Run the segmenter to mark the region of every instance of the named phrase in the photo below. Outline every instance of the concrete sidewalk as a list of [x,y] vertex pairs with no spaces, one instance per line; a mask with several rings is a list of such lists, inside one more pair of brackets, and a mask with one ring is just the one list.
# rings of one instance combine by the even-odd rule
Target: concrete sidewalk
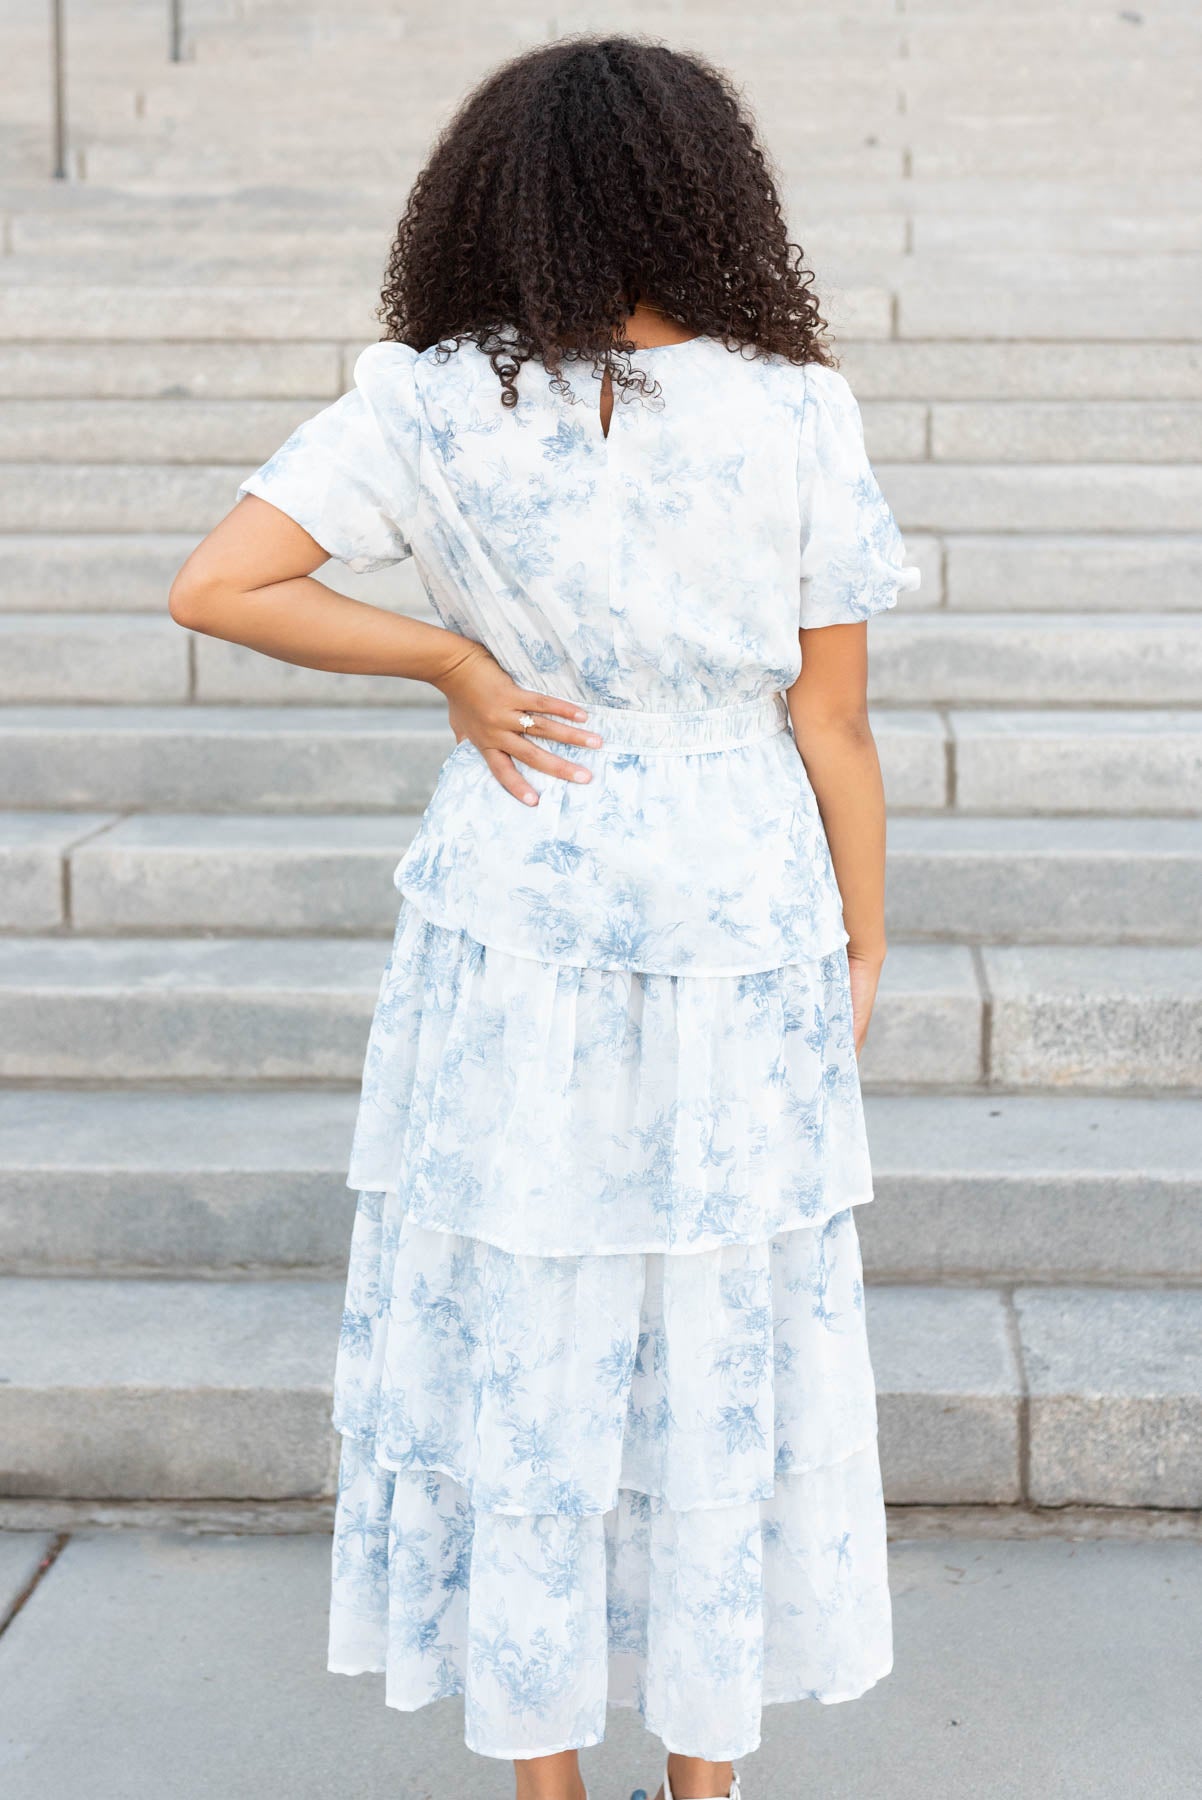
[[[506,1800],[513,1791],[508,1767],[474,1758],[462,1747],[460,1705],[450,1701],[411,1717],[384,1708],[380,1680],[334,1678],[323,1668],[328,1543],[322,1534],[241,1537],[123,1529],[73,1535],[0,1635],[0,1789],[8,1800]],[[859,1703],[826,1709],[804,1704],[767,1710],[763,1750],[741,1766],[749,1800],[1185,1800],[1202,1789],[1202,1542],[1015,1540],[945,1538],[892,1545],[897,1671]],[[656,1791],[658,1747],[629,1712],[613,1711],[607,1743],[584,1758],[592,1800],[623,1800],[639,1784]],[[18,1532],[0,1534],[0,1619],[25,1589],[54,1539]]]

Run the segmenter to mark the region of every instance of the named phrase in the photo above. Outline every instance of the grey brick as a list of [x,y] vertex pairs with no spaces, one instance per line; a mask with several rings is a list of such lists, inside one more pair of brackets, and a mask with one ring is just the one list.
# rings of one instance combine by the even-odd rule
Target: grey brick
[[1101,813],[1194,814],[1202,775],[1202,717],[1196,711],[1099,711],[1087,712],[955,712],[950,715],[955,760],[958,804],[967,811],[1020,814]]
[[220,398],[256,401],[322,395],[329,401],[343,390],[339,344],[253,342],[168,344],[152,342],[71,343],[0,343],[0,395],[17,398],[108,399],[212,400]]
[[1202,460],[1202,402],[1152,400],[1120,401],[1108,398],[1103,401],[1023,401],[940,403],[932,408],[932,455],[936,460],[954,462],[1013,462],[1170,463]]
[[867,1305],[869,1339],[877,1385],[882,1468],[886,1497],[892,1503],[1012,1502],[1019,1497],[1019,1376],[1010,1342],[1004,1300],[1000,1295],[981,1290],[925,1287],[885,1286],[870,1290]]
[[344,1277],[355,1197],[345,1182],[357,1093],[311,1089],[216,1092],[31,1090],[0,1091],[0,1273],[77,1274],[286,1272]]
[[998,1083],[1015,1087],[1192,1088],[1202,1087],[1202,948],[1154,946],[1058,947],[993,947],[983,952],[986,977],[992,998],[992,1076]]
[[93,1281],[9,1278],[0,1283],[0,1492],[10,1495],[128,1498],[292,1498],[330,1493],[337,1446],[329,1424],[331,1374],[341,1299],[340,1284],[311,1281]]
[[440,767],[455,742],[444,715],[433,709],[406,709],[403,716],[382,709],[230,708],[205,707],[137,708],[12,708],[0,713],[0,744],[12,803],[24,806],[151,808],[166,810],[324,812],[344,807],[401,814],[427,803]]
[[1202,511],[1202,466],[1111,464],[1070,465],[938,464],[881,463],[875,471],[904,531],[1042,533],[1093,532],[1168,532],[1196,530]]
[[873,729],[879,751],[888,801],[891,808],[905,810],[940,808],[947,803],[947,742],[945,725],[936,713],[880,710],[873,715]]
[[978,1081],[981,1071],[981,1000],[970,954],[963,946],[893,946],[886,963],[879,996],[861,1066],[866,1084],[957,1084]]
[[223,705],[235,704],[328,706],[335,705],[428,706],[439,701],[439,693],[428,684],[399,677],[355,675],[302,667],[277,660],[223,640],[198,636],[195,641],[196,697],[200,702]]
[[1202,701],[1202,616],[1141,614],[1094,617],[1088,614],[1007,613],[999,617],[940,613],[913,615],[900,610],[873,638],[870,693],[873,701],[904,705],[946,703],[962,705],[1191,705]]
[[1202,1289],[1124,1290],[1020,1289],[1015,1296],[1030,1398],[1030,1498],[1044,1505],[1081,1504],[1196,1508],[1202,1505]]
[[[1012,343],[936,341],[841,342],[841,367],[862,402],[879,400],[972,401],[978,400],[1085,401],[1202,399],[1202,343],[1025,342],[1018,351]],[[918,239],[947,226],[966,232],[972,220],[922,218],[913,226]],[[1088,229],[1097,229],[1106,222],[1090,219]],[[1021,222],[1024,232],[1034,222],[1026,218]],[[1057,219],[1058,229],[1071,222]],[[998,222],[986,220],[988,230]]]
[[1198,608],[1200,597],[1199,569],[1202,565],[1202,537],[1183,534],[1176,536],[949,536],[944,540],[949,604],[955,610],[993,611],[1002,609],[1080,612],[1148,611],[1158,613]]
[[272,816],[138,815],[86,843],[71,868],[74,923],[83,930],[170,930],[257,931],[268,925],[275,932],[377,932],[391,929],[399,904],[391,875],[415,828],[414,818],[379,815]]
[[1039,943],[1195,942],[1202,934],[1202,821],[1196,819],[895,817],[889,831],[888,913],[891,930],[899,937]]
[[923,404],[897,401],[873,401],[862,408],[866,443],[870,456],[876,460],[921,460],[927,454],[927,408]]
[[172,464],[97,464],[77,463],[13,463],[6,466],[0,492],[0,532],[99,532],[109,529],[122,532],[188,533],[198,538],[212,528],[235,504],[238,484],[249,471],[249,463],[229,468]]
[[1060,1094],[1048,1096],[989,1093],[977,1095],[870,1095],[867,1110],[876,1199],[855,1213],[867,1271],[872,1280],[1074,1282],[1193,1280],[1202,1273],[1202,1100]]
[[27,939],[0,939],[0,1076],[51,1080],[358,1080],[361,1071],[369,1021],[387,954],[387,939],[267,939]]
[[64,861],[69,848],[112,821],[108,814],[0,813],[0,928],[8,930],[37,931],[58,927],[64,918]]
[[94,614],[25,614],[0,614],[0,701],[24,705],[83,700],[122,703],[185,700],[189,684],[187,640],[165,613],[160,618]]
[[0,338],[28,342],[62,339],[73,343],[119,339],[172,341],[205,340],[320,341],[374,335],[370,291],[327,287],[255,286],[235,287],[114,285],[77,287],[0,285]]
[[[1126,340],[1132,331],[1132,297],[1119,282],[1108,285],[1070,284],[1043,285],[1036,280],[1005,283],[955,284],[916,276],[901,287],[898,298],[898,330],[902,338],[1097,339]],[[1196,303],[1184,283],[1175,288],[1154,288],[1139,295],[1138,332],[1142,339],[1190,340],[1199,336]]]
[[[268,458],[301,422],[329,404],[329,396],[267,400],[246,398],[50,399],[9,400],[0,405],[0,463],[82,464],[161,463],[198,465],[220,463],[244,464],[247,471]],[[909,440],[904,433],[887,440],[905,445]]]
[[[188,533],[16,533],[0,536],[0,612],[153,612],[165,616],[170,587],[174,576],[201,536],[200,528]],[[357,575],[333,560],[315,572],[323,584],[387,609],[426,614],[429,607],[411,558],[396,566],[366,575]],[[254,654],[237,646],[228,646],[247,659]]]

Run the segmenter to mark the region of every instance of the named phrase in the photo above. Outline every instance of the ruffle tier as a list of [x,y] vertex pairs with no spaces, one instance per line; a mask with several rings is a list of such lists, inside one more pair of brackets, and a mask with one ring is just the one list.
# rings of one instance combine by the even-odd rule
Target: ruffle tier
[[483,1243],[411,1225],[393,1196],[361,1196],[336,1381],[336,1422],[344,1437],[333,1554],[330,1668],[345,1673],[384,1671],[388,1704],[405,1709],[462,1693],[468,1746],[492,1757],[533,1756],[601,1741],[606,1703],[634,1705],[669,1748],[722,1761],[756,1747],[763,1704],[805,1697],[831,1702],[856,1697],[891,1667],[884,1521],[858,1241],[850,1212],[763,1243],[679,1256],[517,1257]]
[[388,1469],[434,1471],[454,1478],[477,1511],[585,1516],[613,1509],[620,1489],[636,1490],[680,1512],[769,1498],[778,1476],[837,1463],[875,1438],[875,1395],[864,1327],[862,1273],[853,1216],[843,1211],[818,1229],[787,1232],[767,1242],[724,1247],[691,1257],[652,1255],[565,1257],[516,1256],[481,1241],[417,1226],[393,1196],[364,1194],[357,1211],[335,1385],[334,1425]]
[[607,1705],[633,1706],[669,1750],[717,1761],[742,1757],[758,1747],[763,1706],[809,1698],[829,1704],[856,1698],[891,1670],[892,1654],[884,1517],[875,1445],[831,1467],[782,1477],[766,1501],[679,1513],[642,1494],[625,1491],[606,1515],[505,1515],[474,1510],[461,1485],[438,1473],[385,1471],[352,1439],[344,1442],[335,1525],[328,1667],[339,1674],[384,1673],[386,1704],[406,1711],[462,1694],[467,1746],[483,1756],[530,1758],[601,1742]]
[[739,977],[681,976],[579,967],[509,955],[433,923],[405,902],[372,1024],[348,1180],[355,1190],[402,1192],[411,1223],[478,1238],[516,1253],[563,1256],[669,1251],[697,1253],[726,1244],[763,1242],[779,1232],[811,1225],[872,1196],[844,951]]
[[605,740],[600,750],[543,741],[542,746],[591,770],[589,783],[572,783],[531,768],[524,771],[541,796],[537,807],[521,807],[503,790],[477,748],[466,739],[447,758],[420,827],[394,874],[397,886],[429,919],[512,955],[594,969],[719,976],[755,973],[826,956],[846,945],[841,903],[816,799],[787,723],[787,707],[779,693],[746,704],[675,713],[592,706],[587,724]]

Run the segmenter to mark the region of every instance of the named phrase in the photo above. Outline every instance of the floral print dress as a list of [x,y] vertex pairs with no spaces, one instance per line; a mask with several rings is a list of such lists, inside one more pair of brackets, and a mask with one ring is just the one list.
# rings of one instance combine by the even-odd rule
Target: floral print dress
[[722,1761],[755,1748],[766,1702],[856,1697],[892,1666],[884,1517],[858,1243],[851,1208],[871,1199],[840,902],[820,819],[781,697],[800,669],[799,630],[869,618],[918,581],[866,459],[857,407],[841,376],[699,339],[637,353],[654,384],[649,398],[617,396],[605,435],[593,367],[570,361],[566,388],[526,364],[512,410],[482,352],[375,344],[357,359],[354,389],[303,425],[243,487],[294,517],[334,557],[363,572],[413,556],[439,620],[486,645],[519,684],[584,703],[603,747],[562,751],[592,769],[588,785],[528,773],[542,800],[526,808],[500,788],[470,741],[453,750],[397,875],[401,914],[371,1031],[349,1177],[359,1196],[335,1384],[342,1457],[333,1547],[329,1668],[385,1673],[387,1703],[403,1710],[462,1694],[468,1746],[491,1757],[533,1757],[600,1741],[608,1704],[634,1705],[671,1750]]

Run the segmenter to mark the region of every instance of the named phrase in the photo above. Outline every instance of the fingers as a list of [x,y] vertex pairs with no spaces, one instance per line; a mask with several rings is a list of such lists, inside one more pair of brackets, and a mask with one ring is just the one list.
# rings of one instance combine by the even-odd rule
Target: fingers
[[518,689],[518,701],[522,709],[581,722],[588,718],[587,709],[576,703],[558,698]]
[[[584,747],[598,748],[603,743],[599,734],[579,727],[587,719],[587,711],[574,703],[519,690],[520,709],[536,715],[536,724],[531,733],[558,742],[578,744]],[[573,721],[563,725],[552,722],[558,719]]]
[[482,752],[488,767],[500,785],[517,799],[528,805],[537,805],[538,793],[519,772],[510,756],[498,750],[491,749]]
[[603,740],[598,734],[577,727],[536,720],[536,724],[528,734],[521,734],[523,738],[536,737],[567,744],[576,744],[583,747],[596,748],[600,747]]
[[516,743],[512,746],[507,742],[504,747],[507,753],[520,763],[566,781],[586,783],[591,780],[591,772],[578,762],[558,757],[534,743],[519,733],[515,733]]

